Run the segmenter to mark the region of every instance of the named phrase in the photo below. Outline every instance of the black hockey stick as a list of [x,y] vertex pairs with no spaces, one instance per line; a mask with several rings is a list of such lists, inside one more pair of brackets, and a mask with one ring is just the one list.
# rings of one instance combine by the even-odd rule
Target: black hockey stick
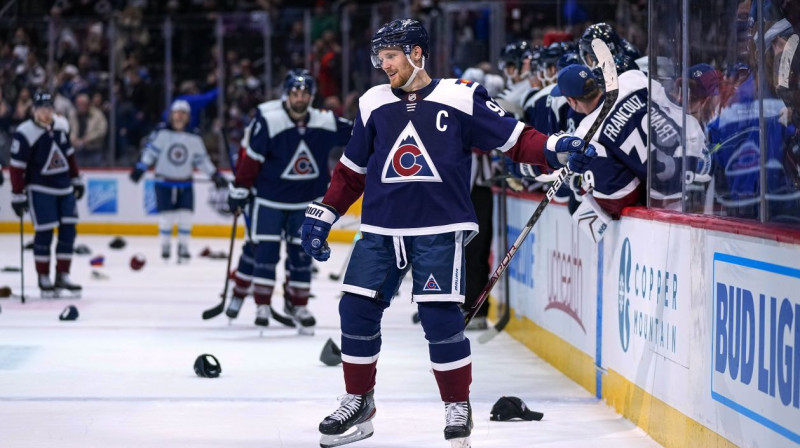
[[[475,316],[481,306],[487,299],[492,289],[507,268],[515,254],[540,217],[545,208],[549,204],[556,192],[572,173],[567,165],[560,169],[552,187],[546,192],[545,196],[501,261],[485,287],[465,318],[465,326]],[[604,76],[605,86],[605,97],[604,102],[594,122],[583,138],[587,146],[598,130],[616,102],[619,92],[618,79],[614,60],[606,44],[601,39],[594,39],[591,44]],[[479,342],[486,343],[495,337],[504,328],[505,324],[498,329],[496,325],[479,336]]]
[[26,301],[24,291],[24,283],[25,285],[24,276],[24,245],[23,241],[24,237],[23,235],[24,217],[24,213],[20,215],[20,231],[19,229],[20,237],[20,264],[21,286],[21,291],[20,300],[23,305]]
[[233,218],[233,222],[230,240],[225,279],[224,288],[221,294],[221,302],[216,306],[203,312],[201,317],[205,320],[215,317],[223,312],[225,306],[230,278],[230,270],[236,232],[238,219],[238,213],[234,213]]

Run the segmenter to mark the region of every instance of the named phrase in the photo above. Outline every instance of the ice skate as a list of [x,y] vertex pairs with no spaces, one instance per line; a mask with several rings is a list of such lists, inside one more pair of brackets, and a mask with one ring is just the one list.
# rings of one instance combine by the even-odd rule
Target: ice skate
[[38,274],[38,284],[40,291],[40,295],[42,299],[51,299],[58,298],[58,294],[56,289],[54,285],[47,274]]
[[161,247],[161,256],[163,260],[167,260],[170,258],[171,252],[171,248],[169,243],[163,243]]
[[257,306],[255,322],[255,325],[265,327],[269,326],[270,310],[270,305],[265,305],[261,304]]
[[316,321],[314,317],[305,305],[294,306],[289,299],[285,299],[285,303],[284,312],[291,317],[297,325],[299,334],[308,335],[314,335],[314,328],[316,324]]
[[178,263],[181,264],[188,263],[191,257],[189,250],[188,251],[188,246],[184,244],[179,244],[178,247]]
[[[364,395],[358,395],[348,394],[341,398],[340,407],[320,423],[319,430],[322,434],[319,445],[323,448],[330,448],[352,443],[372,436],[374,429],[371,421],[376,412],[373,396],[373,390]],[[354,426],[355,430],[347,433]]]
[[66,290],[70,294],[72,298],[81,298],[82,286],[72,282],[70,278],[69,273],[63,272],[56,272],[56,278],[54,287],[56,292],[57,297],[62,295],[61,291]]
[[455,402],[445,403],[446,413],[446,426],[444,430],[445,439],[450,441],[452,448],[470,448],[471,444],[470,437],[473,426],[471,406],[468,400],[464,402]]
[[229,304],[225,312],[227,316],[231,319],[237,318],[242,306],[244,301],[244,297],[232,296],[230,300]]

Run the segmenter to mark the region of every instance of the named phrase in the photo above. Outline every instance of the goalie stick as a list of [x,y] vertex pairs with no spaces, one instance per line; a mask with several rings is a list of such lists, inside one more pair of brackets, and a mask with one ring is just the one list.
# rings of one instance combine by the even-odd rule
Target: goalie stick
[[[228,256],[225,285],[221,295],[222,299],[220,303],[214,307],[203,312],[201,317],[205,320],[213,318],[219,315],[224,311],[224,307],[227,299],[228,288],[230,277],[230,269],[233,250],[233,243],[235,239],[236,227],[237,219],[238,215],[234,214],[234,221]],[[285,326],[291,327],[295,327],[295,323],[292,319],[277,312],[270,306],[270,311],[273,318],[278,322]],[[235,177],[235,162],[227,146],[228,142],[227,133],[225,128],[221,128],[222,139],[225,144],[229,162],[232,172]],[[250,223],[248,215],[243,212],[246,228],[250,229]]]
[[[567,165],[560,169],[552,187],[546,192],[545,196],[521,231],[515,242],[511,245],[487,284],[465,318],[465,326],[475,316],[481,306],[487,299],[492,289],[507,268],[519,248],[538,220],[545,208],[549,204],[556,192],[572,173]],[[585,140],[583,151],[600,127],[616,102],[619,92],[618,79],[614,59],[605,43],[599,39],[594,39],[591,44],[599,65],[603,73],[605,85],[605,96],[603,104],[593,124],[582,138]],[[496,325],[479,336],[478,341],[485,344],[498,335],[508,323],[508,319],[501,319]]]

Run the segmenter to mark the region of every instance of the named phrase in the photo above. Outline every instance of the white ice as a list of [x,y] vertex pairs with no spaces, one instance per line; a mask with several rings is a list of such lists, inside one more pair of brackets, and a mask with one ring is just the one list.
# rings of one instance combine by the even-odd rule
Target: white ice
[[[315,337],[302,336],[272,320],[263,333],[253,325],[255,306],[249,297],[238,319],[230,324],[224,315],[203,322],[201,312],[219,302],[224,280],[225,261],[197,257],[206,245],[214,251],[228,251],[227,239],[192,239],[193,260],[187,265],[161,261],[156,237],[126,237],[127,245],[122,251],[108,248],[109,236],[78,236],[78,243],[91,247],[92,256],[74,256],[73,278],[85,287],[81,300],[39,300],[31,251],[25,251],[25,292],[28,304],[11,297],[0,302],[0,447],[238,447],[317,447],[319,441],[318,422],[338,406],[337,396],[344,393],[341,366],[327,367],[319,361],[320,351],[328,337],[338,342],[338,283],[329,279],[329,273],[339,272],[349,246],[334,243],[331,261],[319,264],[311,292],[317,297],[309,303],[319,322]],[[477,343],[477,333],[470,333],[474,361],[471,399],[474,411],[473,447],[653,447],[658,445],[637,427],[504,333],[484,346]],[[415,309],[406,283],[382,322],[383,343],[377,376],[375,434],[351,447],[449,447],[443,438],[444,412],[430,368],[427,345],[421,328],[410,320]],[[503,395],[519,396],[529,407],[545,414],[539,422],[490,422],[489,412],[493,403]],[[217,380],[197,377],[193,371],[194,359],[202,353],[213,353],[221,362],[222,374]],[[19,236],[0,234],[0,267],[19,267]],[[1,272],[0,283],[20,294],[20,273]],[[69,303],[79,308],[78,321],[62,323],[57,317]],[[142,271],[134,272],[128,266],[131,256],[140,251],[148,260]],[[106,264],[100,268],[89,267],[90,257],[103,254]],[[279,286],[274,301],[282,312],[282,293]],[[109,276],[104,280],[92,278],[92,269]]]

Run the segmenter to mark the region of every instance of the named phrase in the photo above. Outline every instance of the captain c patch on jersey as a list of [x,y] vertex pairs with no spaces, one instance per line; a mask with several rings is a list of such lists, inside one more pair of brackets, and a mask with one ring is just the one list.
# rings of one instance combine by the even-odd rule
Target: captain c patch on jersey
[[443,182],[431,158],[413,124],[410,121],[397,138],[389,153],[383,168],[381,180],[385,183],[414,182]]

